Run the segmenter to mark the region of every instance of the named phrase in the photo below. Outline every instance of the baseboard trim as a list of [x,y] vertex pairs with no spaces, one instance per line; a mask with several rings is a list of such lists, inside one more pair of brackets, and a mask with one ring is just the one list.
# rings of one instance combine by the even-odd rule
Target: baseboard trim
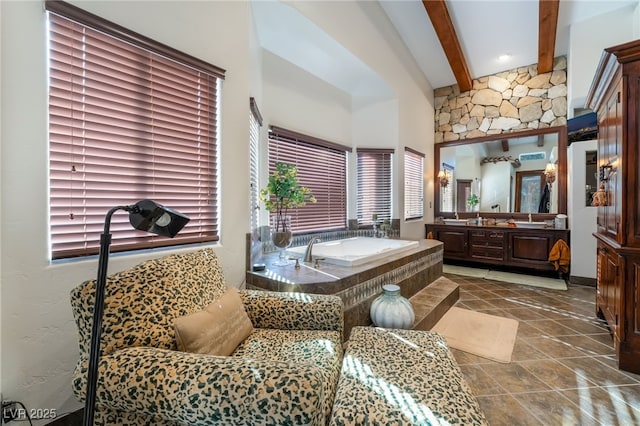
[[597,286],[597,281],[595,278],[583,277],[575,276],[571,275],[568,281],[572,284],[588,286],[595,287]]
[[84,409],[80,409],[76,411],[65,415],[47,424],[47,426],[79,426],[83,424],[83,419]]

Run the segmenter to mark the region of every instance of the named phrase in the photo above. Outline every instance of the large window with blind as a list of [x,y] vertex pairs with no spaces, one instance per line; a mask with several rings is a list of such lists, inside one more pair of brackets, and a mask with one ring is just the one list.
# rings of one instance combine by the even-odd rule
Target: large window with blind
[[356,150],[357,156],[357,220],[359,225],[371,225],[373,222],[373,215],[375,214],[379,223],[383,222],[385,219],[390,221],[392,214],[392,175],[393,153],[393,149],[373,149],[359,148]]
[[298,168],[298,178],[301,185],[309,188],[318,202],[296,208],[289,212],[292,218],[292,231],[296,233],[313,232],[346,229],[347,192],[346,181],[347,159],[346,152],[350,149],[341,145],[274,126],[270,126],[269,135],[269,173],[273,173],[277,162],[293,164]]
[[138,232],[129,225],[127,215],[114,215],[111,227],[112,239],[111,252],[218,240],[218,105],[224,70],[149,39],[64,2],[46,1],[49,29],[49,75],[50,233],[53,259],[97,254],[106,213],[112,207],[132,204],[141,199],[150,199],[187,215],[191,220],[174,239]]
[[424,195],[424,155],[405,146],[404,159],[404,200],[405,212],[404,216],[405,220],[419,219],[423,217],[424,203],[423,199]]

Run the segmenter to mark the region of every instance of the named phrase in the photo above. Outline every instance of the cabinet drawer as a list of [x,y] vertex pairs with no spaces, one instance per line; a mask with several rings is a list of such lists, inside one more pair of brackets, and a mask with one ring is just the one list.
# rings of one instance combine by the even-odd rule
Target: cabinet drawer
[[[495,254],[491,253],[490,255],[487,254],[487,250],[494,250],[501,251],[505,248],[504,239],[504,233],[500,231],[484,230],[475,230],[470,232],[470,245],[472,252],[472,257],[490,258],[493,259],[499,258],[500,259],[504,258],[503,253]],[[482,255],[474,256],[474,253],[480,253]]]
[[504,256],[504,250],[500,249],[496,249],[477,247],[471,247],[470,253],[471,257],[477,259],[481,259],[497,261],[503,261],[505,257]]
[[471,230],[470,233],[471,240],[492,240],[492,241],[496,240],[503,241],[504,239],[504,231],[486,230]]
[[504,247],[504,243],[500,240],[496,241],[488,240],[473,240],[472,238],[471,245],[472,247],[485,248],[493,248],[502,250]]

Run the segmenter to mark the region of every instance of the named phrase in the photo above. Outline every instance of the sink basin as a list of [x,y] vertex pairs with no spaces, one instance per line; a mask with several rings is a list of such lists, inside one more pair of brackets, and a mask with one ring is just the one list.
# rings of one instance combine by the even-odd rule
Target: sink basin
[[540,229],[545,228],[546,224],[545,222],[535,222],[519,221],[515,221],[516,227],[525,228],[529,228]]
[[444,219],[444,223],[446,224],[453,225],[466,225],[468,221],[467,219]]

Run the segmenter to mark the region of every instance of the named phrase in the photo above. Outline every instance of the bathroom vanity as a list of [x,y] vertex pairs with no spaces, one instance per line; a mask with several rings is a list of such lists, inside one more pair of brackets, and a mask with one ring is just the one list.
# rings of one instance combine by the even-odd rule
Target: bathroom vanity
[[463,224],[426,224],[426,235],[431,234],[433,238],[444,243],[443,260],[451,260],[471,262],[488,265],[498,265],[532,269],[546,271],[554,271],[554,265],[548,261],[549,253],[559,239],[569,243],[569,230],[563,229],[527,227],[525,223],[520,227],[469,225]]
[[[444,260],[471,262],[486,265],[496,265],[548,272],[555,271],[554,265],[548,261],[549,254],[556,242],[563,240],[569,245],[569,230],[553,227],[555,216],[567,214],[567,133],[566,125],[546,128],[519,130],[506,134],[464,139],[436,144],[434,151],[434,217],[441,219],[438,223],[426,224],[426,235],[444,243]],[[515,227],[507,226],[506,221],[515,221]],[[564,222],[560,219],[562,228],[568,225],[564,215]]]

